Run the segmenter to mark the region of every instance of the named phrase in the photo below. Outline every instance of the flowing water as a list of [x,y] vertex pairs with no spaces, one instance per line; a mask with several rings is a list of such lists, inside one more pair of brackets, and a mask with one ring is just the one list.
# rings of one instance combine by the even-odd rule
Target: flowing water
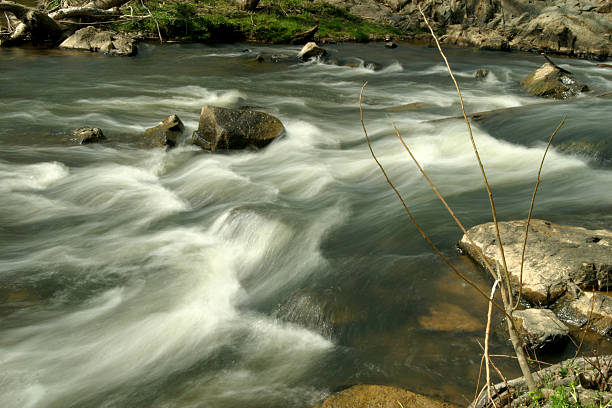
[[[432,240],[472,279],[484,287],[491,285],[484,274],[455,249],[461,235],[414,167],[391,129],[393,121],[466,226],[489,221],[488,203],[463,122],[450,118],[460,114],[454,88],[435,49],[407,46],[388,51],[379,44],[328,46],[333,58],[350,62],[354,67],[295,62],[297,47],[172,45],[141,45],[137,58],[117,58],[70,52],[0,49],[0,403],[1,407],[308,407],[332,391],[357,383],[393,384],[462,404],[473,397],[487,306],[434,255],[412,225],[369,154],[359,120],[359,90],[368,81],[363,103],[366,124],[376,153]],[[611,100],[593,95],[612,91],[612,72],[587,61],[558,60],[595,90],[570,102],[553,102],[525,96],[517,82],[544,61],[538,56],[450,49],[448,56],[459,78],[469,112],[508,108],[474,122],[474,131],[503,220],[525,217],[544,144],[563,114],[569,115],[557,142],[571,149],[552,149],[547,159],[535,215],[555,222],[608,228],[612,227]],[[246,105],[277,115],[287,128],[286,136],[262,150],[213,155],[189,144],[189,137],[174,150],[146,149],[141,144],[141,132],[174,112],[184,121],[189,135],[197,126],[200,108],[207,104],[230,107]],[[109,140],[99,145],[72,146],[65,141],[72,129],[83,126],[101,127]],[[492,346],[496,353],[510,353],[502,327],[496,323]],[[279,63],[256,63],[252,58],[257,54],[282,56]],[[500,365],[509,377],[519,374],[513,362],[501,359]],[[492,71],[484,82],[473,78],[478,67]],[[588,345],[610,350],[607,341],[595,338]],[[416,102],[423,103],[405,111],[387,108]],[[378,61],[381,70],[369,69],[363,59]]]

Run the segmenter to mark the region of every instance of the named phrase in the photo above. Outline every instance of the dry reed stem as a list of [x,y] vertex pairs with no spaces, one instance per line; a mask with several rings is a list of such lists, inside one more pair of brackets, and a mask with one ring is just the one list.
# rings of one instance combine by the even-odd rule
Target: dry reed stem
[[[397,189],[388,176],[384,168],[376,156],[371,145],[370,139],[368,135],[363,117],[363,109],[362,105],[363,93],[368,81],[366,81],[361,89],[359,100],[360,116],[360,120],[369,149],[372,156],[383,174],[387,182],[394,192],[400,201],[411,221],[416,227],[425,240],[437,255],[452,269],[454,273],[477,291],[482,296],[489,301],[488,295],[481,290],[478,286],[461,273],[437,247],[431,240],[424,230],[416,220],[407,205],[401,194]],[[491,303],[509,317],[504,308],[494,302]]]
[[492,398],[490,388],[491,388],[490,367],[489,347],[490,331],[492,316],[492,305],[493,299],[497,286],[501,282],[498,280],[496,280],[493,285],[491,290],[489,306],[488,305],[487,323],[485,333],[485,339],[484,352],[486,371],[486,384],[488,396],[490,401],[496,406]]
[[567,116],[565,114],[561,121],[549,139],[538,170],[536,182],[530,204],[527,221],[525,229],[525,234],[522,249],[520,266],[519,289],[516,303],[513,308],[514,311],[519,305],[521,299],[523,279],[524,261],[530,225],[537,192],[541,181],[541,174],[545,159],[553,140],[557,133],[563,125]]
[[472,128],[466,113],[461,91],[447,59],[441,47],[437,37],[427,18],[419,5],[419,11],[424,19],[425,23],[429,29],[439,51],[445,63],[450,76],[456,88],[459,99],[461,110],[468,130],[469,136],[483,179],[488,195],[494,223],[495,226],[498,249],[502,259],[503,271],[505,275],[506,283],[506,288],[508,299],[512,299],[512,294],[510,280],[502,242],[499,229],[497,214],[492,191],[490,187],[478,149],[477,149],[473,135]]
[[479,365],[479,370],[476,387],[473,400],[475,402],[480,394],[478,390],[479,390],[481,377],[482,377],[482,371],[484,360],[484,353],[481,358],[480,367]]

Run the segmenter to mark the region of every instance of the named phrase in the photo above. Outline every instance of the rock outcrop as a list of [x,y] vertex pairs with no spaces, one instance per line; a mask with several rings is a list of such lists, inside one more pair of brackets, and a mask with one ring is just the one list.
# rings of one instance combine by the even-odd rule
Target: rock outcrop
[[[522,294],[523,298],[532,304],[552,307],[561,319],[580,326],[587,325],[600,333],[608,335],[612,335],[612,298],[603,294],[586,292],[594,290],[606,290],[612,287],[612,230],[589,230],[585,228],[559,225],[541,220],[532,220],[525,255]],[[458,245],[475,260],[482,264],[481,253],[492,267],[501,270],[502,260],[497,245],[497,241],[493,222],[469,228],[468,233],[474,244],[470,243],[465,234]],[[517,290],[521,271],[520,267],[526,220],[502,222],[499,225],[508,270],[513,286],[513,290]]]
[[88,26],[77,31],[60,44],[60,48],[73,49],[94,52],[101,52],[109,55],[120,56],[132,56],[136,54],[137,50],[134,40],[122,34],[111,31],[107,31],[96,28],[92,26]]
[[612,55],[612,7],[602,1],[594,0],[587,2],[571,2],[563,0],[545,1],[518,0],[494,2],[489,0],[453,1],[423,0],[418,2],[403,0],[327,0],[331,3],[367,20],[373,20],[392,25],[407,33],[414,33],[415,40],[426,29],[418,9],[420,5],[433,27],[441,36],[443,42],[454,45],[499,50],[511,50],[548,53],[600,59],[606,59]]
[[561,68],[550,62],[547,62],[536,70],[531,73],[522,80],[521,83],[530,95],[546,97],[557,99],[566,99],[572,97],[589,90],[587,86],[576,80],[570,72]]
[[201,111],[198,130],[193,133],[193,143],[207,150],[215,151],[219,149],[229,150],[250,148],[249,147],[261,148],[266,146],[274,140],[284,134],[285,130],[281,122],[274,116],[261,112],[248,109],[233,109],[211,106],[204,106]]
[[569,330],[567,326],[557,318],[553,311],[546,309],[528,309],[517,311],[513,313],[519,332],[525,340],[525,344],[537,349],[550,349],[556,346],[563,345],[568,339]]
[[453,405],[435,400],[397,387],[377,385],[356,385],[339,392],[331,395],[321,403],[314,408],[397,408],[401,406],[405,408],[452,408]]
[[70,142],[78,144],[98,143],[106,139],[106,138],[100,128],[91,128],[83,127],[74,130],[69,138]]
[[176,146],[184,130],[184,125],[177,115],[173,114],[159,123],[157,126],[146,129],[144,133],[144,137],[149,145],[157,147],[172,147]]

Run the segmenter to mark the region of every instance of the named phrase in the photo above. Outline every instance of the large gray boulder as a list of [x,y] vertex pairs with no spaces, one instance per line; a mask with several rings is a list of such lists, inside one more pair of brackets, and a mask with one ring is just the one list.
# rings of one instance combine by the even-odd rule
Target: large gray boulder
[[553,347],[563,345],[568,339],[569,330],[567,326],[557,318],[553,311],[546,309],[525,309],[527,310],[515,311],[513,314],[519,332],[525,340],[525,344],[537,349],[549,349]]
[[557,99],[566,99],[577,95],[584,91],[588,91],[588,87],[576,80],[571,73],[549,62],[547,62],[536,70],[531,73],[522,80],[521,83],[530,95],[546,97]]
[[148,144],[157,147],[172,147],[176,146],[184,130],[184,125],[177,115],[173,114],[162,121],[156,126],[145,130],[144,136]]
[[193,133],[193,143],[207,150],[215,151],[219,149],[231,150],[236,149],[244,149],[250,147],[261,148],[266,146],[274,140],[284,134],[285,130],[281,122],[275,117],[266,113],[245,109],[238,110],[212,106],[204,106],[201,111],[198,130]]
[[[580,227],[557,225],[547,221],[534,219],[531,223],[523,271],[523,298],[535,305],[550,305],[566,293],[569,282],[574,281],[585,290],[598,289],[604,290],[611,286],[602,271],[609,271],[612,264],[612,230],[590,230]],[[472,246],[465,234],[458,245],[475,260],[481,263],[480,250],[492,266],[498,268],[503,264],[498,250],[494,224],[486,223],[470,228],[468,233],[474,243]],[[499,225],[509,274],[516,288],[519,280],[522,249],[525,231],[526,220],[501,222]]]
[[134,40],[124,35],[115,32],[98,29],[92,26],[88,26],[77,31],[60,44],[60,48],[73,49],[94,52],[101,52],[109,55],[120,56],[132,56],[136,54],[137,50]]

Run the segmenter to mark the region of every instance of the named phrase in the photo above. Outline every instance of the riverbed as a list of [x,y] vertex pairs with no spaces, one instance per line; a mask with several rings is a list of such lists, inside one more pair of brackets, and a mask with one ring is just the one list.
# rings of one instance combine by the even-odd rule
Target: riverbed
[[[432,48],[405,45],[387,50],[380,44],[329,44],[330,57],[343,65],[296,62],[297,46],[141,44],[136,58],[117,58],[56,50],[0,49],[0,406],[10,407],[308,407],[335,390],[358,383],[391,384],[463,405],[474,396],[487,305],[437,258],[413,226],[370,155],[359,120],[359,92],[365,80],[364,117],[373,148],[416,217],[438,247],[467,275],[486,290],[491,284],[483,272],[455,248],[461,234],[415,168],[393,131],[394,124],[467,227],[491,220],[488,200],[465,128],[454,89],[439,54]],[[460,83],[469,113],[500,110],[473,122],[476,141],[492,186],[500,220],[525,218],[545,143],[564,114],[568,117],[546,161],[534,216],[558,223],[603,228],[612,228],[612,162],[611,123],[612,99],[596,96],[612,92],[612,71],[587,60],[555,60],[594,90],[571,101],[554,102],[525,95],[518,81],[545,62],[541,56],[452,49],[447,54]],[[189,143],[203,105],[249,107],[276,115],[286,127],[286,136],[262,150],[212,154]],[[141,133],[172,113],[184,121],[186,138],[173,150],[145,148]],[[100,127],[109,140],[102,144],[74,146],[68,140],[71,130],[83,126]],[[498,317],[492,340],[495,354],[511,353]],[[586,348],[609,352],[612,348],[607,340],[588,335]],[[499,365],[509,378],[520,374],[512,359],[500,358]],[[483,81],[474,77],[477,68],[491,71]],[[571,345],[550,361],[574,354]],[[376,71],[368,62],[381,64]]]

